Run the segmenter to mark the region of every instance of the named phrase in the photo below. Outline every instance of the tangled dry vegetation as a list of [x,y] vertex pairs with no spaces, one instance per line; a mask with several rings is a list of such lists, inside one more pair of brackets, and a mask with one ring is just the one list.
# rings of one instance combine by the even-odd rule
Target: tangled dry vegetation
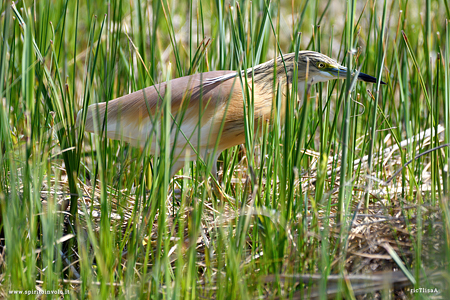
[[[286,224],[289,235],[289,247],[298,247],[298,227],[302,222],[308,226],[308,243],[311,247],[304,253],[304,257],[287,258],[284,264],[299,264],[299,259],[307,261],[311,258],[319,256],[324,237],[333,248],[343,230],[347,232],[346,257],[334,257],[332,268],[344,260],[347,273],[345,280],[348,288],[352,288],[355,295],[373,295],[376,299],[384,289],[394,289],[397,299],[408,299],[405,289],[411,288],[411,282],[398,266],[403,262],[411,263],[415,258],[413,249],[418,238],[423,246],[422,260],[430,271],[429,278],[436,280],[436,286],[442,277],[438,270],[445,264],[441,253],[444,231],[439,207],[448,207],[447,199],[439,199],[435,206],[422,203],[420,198],[430,196],[430,158],[425,156],[419,161],[424,165],[420,189],[402,190],[400,176],[396,171],[403,169],[407,181],[411,170],[403,165],[398,150],[416,142],[416,153],[430,145],[430,130],[426,130],[412,139],[396,144],[387,139],[384,149],[374,155],[379,170],[383,170],[382,177],[374,172],[371,176],[374,183],[370,192],[370,205],[367,209],[363,204],[367,181],[366,168],[367,156],[355,161],[355,187],[349,212],[352,216],[348,224],[336,224],[333,217],[325,220],[326,203],[318,203],[316,221],[311,222],[314,209],[309,205],[306,216],[297,215]],[[246,204],[234,203],[229,198],[211,202],[213,189],[206,179],[201,184],[209,186],[206,190],[211,192],[203,203],[201,232],[196,241],[191,241],[187,226],[183,228],[184,234],[179,233],[179,223],[172,222],[176,216],[187,224],[193,210],[191,203],[202,200],[194,197],[193,187],[183,191],[186,197],[183,204],[180,189],[182,180],[190,180],[189,176],[177,176],[173,179],[167,200],[167,231],[172,236],[169,255],[172,265],[177,261],[176,249],[180,235],[184,240],[184,248],[195,247],[200,281],[204,284],[208,278],[201,276],[205,265],[206,253],[211,251],[209,246],[214,242],[216,228],[232,231],[239,216],[248,215],[255,219],[264,214],[277,222],[277,212],[255,207],[255,194],[251,190]],[[111,198],[128,196],[119,202],[111,201],[111,231],[121,229],[124,234],[129,226],[152,228],[142,234],[142,244],[156,244],[158,236],[158,215],[152,220],[148,220],[144,211],[136,211],[135,196],[109,186],[108,193]],[[95,186],[90,182],[78,181],[83,194],[78,200],[78,214],[83,228],[87,228],[86,217],[94,223],[94,231],[98,231],[100,224],[100,190],[99,181]],[[315,267],[318,275],[302,274],[280,275],[288,291],[296,290],[293,295],[293,299],[309,298],[318,300],[320,283],[323,278]],[[297,183],[310,198],[314,199],[318,153],[306,149],[305,153],[311,157],[311,168],[303,171]],[[42,189],[41,193],[45,212],[46,200],[49,194],[58,194],[60,207],[67,207],[69,196],[65,193],[68,189],[63,166],[54,166],[61,175],[59,181],[60,191]],[[245,182],[248,178],[245,152],[234,172],[234,182]],[[328,275],[327,293],[331,299],[336,295],[340,276]],[[73,278],[65,280],[75,288],[81,283],[77,263],[65,265],[72,270]],[[258,257],[249,238],[246,262],[257,261]],[[330,173],[339,166],[339,156],[329,158],[327,169]],[[338,180],[334,180],[337,187],[331,191],[331,206],[337,203]],[[75,236],[69,233],[59,241],[67,244]],[[125,246],[120,264],[126,265],[127,251]],[[272,275],[257,279],[268,283],[275,279]],[[66,217],[64,226],[73,226]],[[306,285],[304,289],[297,289],[302,282]],[[215,254],[209,253],[210,259],[214,260]],[[439,125],[438,135],[444,131]],[[262,188],[271,188],[267,183]],[[320,235],[325,230],[329,235]],[[272,295],[269,288],[266,296]],[[250,191],[252,185],[245,185]],[[64,261],[68,261],[61,252]]]

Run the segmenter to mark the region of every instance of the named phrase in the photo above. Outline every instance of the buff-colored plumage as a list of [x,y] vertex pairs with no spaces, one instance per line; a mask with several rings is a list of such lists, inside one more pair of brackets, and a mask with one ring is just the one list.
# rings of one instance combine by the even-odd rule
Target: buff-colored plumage
[[[245,139],[244,126],[244,100],[241,81],[236,71],[213,71],[174,79],[169,82],[170,90],[170,106],[172,117],[171,144],[174,148],[171,172],[171,177],[185,165],[186,151],[190,151],[189,160],[197,160],[196,152],[204,161],[209,155],[214,159],[213,170],[214,173],[218,155],[227,148],[244,143]],[[158,155],[161,130],[162,108],[166,94],[167,83],[163,82],[107,102],[90,105],[87,112],[85,130],[89,132],[100,133],[106,115],[105,131],[108,138],[126,141],[137,147],[142,147],[151,136],[151,153]],[[277,76],[276,80],[284,89],[286,84],[292,82],[295,52],[259,65],[252,69],[247,69],[247,83],[250,91],[253,87],[254,100],[255,124],[270,120],[274,92],[273,75]],[[320,53],[309,51],[300,51],[298,57],[298,78],[300,94],[305,85],[306,75],[309,83],[313,83],[346,77],[346,69],[330,58]],[[360,73],[359,79],[370,82],[377,82],[373,77]],[[77,122],[81,120],[82,111],[78,111]],[[217,139],[219,139],[217,151],[213,154]],[[224,122],[222,133],[220,130],[222,122]],[[306,74],[307,65],[310,73]],[[273,72],[275,64],[277,72]]]

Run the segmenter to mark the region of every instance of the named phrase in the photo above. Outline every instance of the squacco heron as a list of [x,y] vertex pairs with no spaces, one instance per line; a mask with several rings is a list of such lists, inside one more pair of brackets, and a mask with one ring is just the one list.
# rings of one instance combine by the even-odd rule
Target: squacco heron
[[[108,138],[125,141],[134,146],[143,147],[148,138],[152,137],[149,145],[151,154],[159,156],[159,141],[161,137],[161,121],[163,101],[166,97],[166,87],[170,87],[169,103],[172,116],[171,120],[170,143],[173,150],[173,156],[170,172],[170,178],[184,166],[186,160],[197,160],[198,156],[205,161],[210,155],[213,160],[212,173],[216,175],[216,162],[220,153],[224,150],[245,142],[244,95],[237,71],[213,71],[179,78],[151,86],[107,102],[89,105],[86,115],[85,131],[98,133],[104,132]],[[254,96],[254,124],[260,124],[265,121],[270,121],[275,90],[273,76],[276,75],[277,86],[284,90],[293,80],[295,53],[290,53],[243,71],[242,75],[247,75],[247,83]],[[336,61],[320,53],[309,51],[299,51],[298,56],[298,85],[299,95],[303,95],[306,85],[347,77],[348,70]],[[376,78],[360,72],[357,80],[373,83],[377,82]],[[80,122],[82,110],[77,114],[77,122]],[[186,151],[192,154],[187,156]]]

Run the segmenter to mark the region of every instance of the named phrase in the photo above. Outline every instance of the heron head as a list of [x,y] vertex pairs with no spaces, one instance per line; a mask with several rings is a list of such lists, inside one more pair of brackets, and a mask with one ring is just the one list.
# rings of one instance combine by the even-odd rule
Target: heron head
[[[317,52],[311,51],[300,51],[298,60],[299,80],[304,82],[306,78],[307,66],[309,64],[308,71],[308,80],[315,83],[320,82],[324,82],[335,79],[343,79],[347,78],[348,69],[345,67],[339,64],[336,60],[332,59],[325,55]],[[377,79],[374,77],[361,72],[358,75],[358,80],[367,82],[372,83],[376,83]],[[385,84],[385,82],[381,81],[381,84]]]

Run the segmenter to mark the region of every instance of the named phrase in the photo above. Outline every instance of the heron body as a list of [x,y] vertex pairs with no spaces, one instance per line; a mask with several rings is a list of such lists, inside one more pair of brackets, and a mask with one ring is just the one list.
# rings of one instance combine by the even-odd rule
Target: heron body
[[[161,126],[164,101],[170,101],[171,120],[170,143],[173,153],[171,172],[171,177],[184,166],[186,160],[196,160],[199,155],[204,161],[211,155],[213,159],[213,173],[215,172],[216,160],[222,151],[245,142],[245,131],[244,126],[245,118],[243,86],[236,71],[213,71],[178,78],[143,89],[107,102],[90,105],[86,115],[85,131],[100,133],[103,125],[105,134],[108,138],[125,141],[136,147],[143,147],[148,139],[151,153],[158,157],[160,152]],[[292,84],[295,60],[295,52],[259,65],[245,71],[248,80],[244,81],[253,95],[255,124],[260,124],[264,121],[270,122],[275,92],[273,76],[276,75],[277,86],[285,89],[287,84]],[[346,77],[347,69],[329,57],[313,51],[300,51],[298,57],[298,83],[300,96],[305,86],[307,77],[310,84]],[[374,77],[359,72],[358,79],[369,82],[377,82]],[[82,109],[77,114],[77,122],[81,121]],[[166,95],[169,86],[170,94]],[[186,157],[186,150],[190,155]]]

